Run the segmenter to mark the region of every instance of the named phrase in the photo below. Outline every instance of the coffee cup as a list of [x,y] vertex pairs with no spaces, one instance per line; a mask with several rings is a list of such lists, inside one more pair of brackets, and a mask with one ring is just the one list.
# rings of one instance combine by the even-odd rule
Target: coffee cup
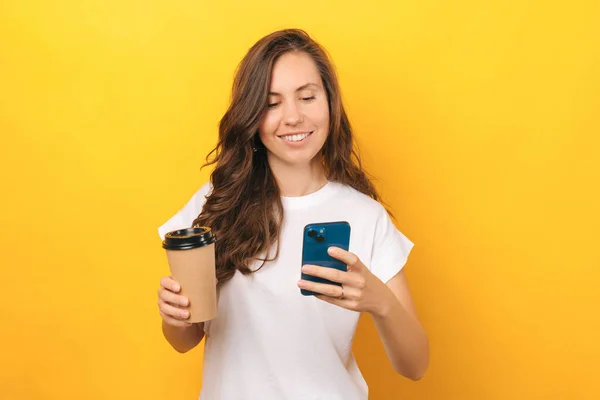
[[194,227],[167,232],[161,245],[166,251],[172,277],[180,284],[181,288],[179,294],[188,298],[190,316],[187,322],[203,322],[214,318],[217,313],[217,303],[215,257],[215,247],[216,237],[209,227]]

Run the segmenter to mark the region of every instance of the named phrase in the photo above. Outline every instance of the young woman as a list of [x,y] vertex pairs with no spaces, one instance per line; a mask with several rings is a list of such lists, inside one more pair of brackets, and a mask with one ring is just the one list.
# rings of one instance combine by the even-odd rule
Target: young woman
[[[240,64],[234,82],[231,104],[220,123],[218,144],[212,152],[216,156],[205,165],[216,164],[209,182],[203,185],[184,207],[158,229],[162,239],[168,231],[195,226],[211,226],[217,237],[216,256],[219,301],[217,318],[205,323],[194,324],[186,323],[188,299],[178,294],[181,286],[170,277],[162,277],[158,296],[164,336],[178,352],[193,349],[206,335],[201,400],[367,399],[368,390],[350,349],[360,314],[366,312],[372,315],[392,367],[400,374],[414,380],[420,379],[428,368],[429,356],[428,338],[417,316],[403,270],[413,244],[395,227],[361,165],[359,156],[354,147],[352,130],[342,104],[337,78],[324,49],[301,30],[282,30],[264,37],[251,48]],[[301,255],[304,226],[311,222],[348,221],[352,231],[349,252],[335,247],[329,248],[329,255],[347,264],[347,272],[311,265],[302,266],[303,273],[341,283],[337,285],[315,283],[301,279]],[[318,292],[319,296],[302,296],[300,288]]]

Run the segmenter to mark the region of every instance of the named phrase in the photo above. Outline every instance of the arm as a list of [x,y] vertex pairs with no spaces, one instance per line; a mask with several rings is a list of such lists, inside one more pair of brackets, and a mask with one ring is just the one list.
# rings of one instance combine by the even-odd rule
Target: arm
[[343,288],[333,285],[302,280],[297,284],[301,288],[322,294],[317,296],[320,300],[357,312],[367,312],[372,315],[387,355],[395,371],[408,378],[418,380],[424,375],[429,363],[429,344],[427,336],[417,317],[403,270],[396,274],[386,285],[365,266],[356,255],[336,247],[330,247],[329,252],[331,256],[344,262],[348,267],[347,272],[313,265],[306,265],[301,269],[304,273],[341,283]]
[[187,308],[189,305],[189,299],[179,294],[181,288],[180,284],[175,281],[170,277],[162,277],[160,283],[160,288],[158,291],[158,300],[159,312],[162,318],[162,331],[164,336],[174,349],[180,353],[184,353],[194,348],[201,341],[204,336],[204,322],[196,323],[190,323],[186,321],[189,317],[189,312]]
[[387,356],[396,372],[413,380],[420,380],[429,366],[429,343],[427,335],[418,319],[404,272],[401,271],[386,284],[379,287],[384,293],[380,308],[371,313],[374,319],[375,325],[384,346]]
[[177,327],[167,324],[163,319],[162,324],[162,331],[164,336],[174,349],[180,353],[184,353],[196,347],[202,340],[204,336],[204,323],[194,323],[190,326],[184,327]]

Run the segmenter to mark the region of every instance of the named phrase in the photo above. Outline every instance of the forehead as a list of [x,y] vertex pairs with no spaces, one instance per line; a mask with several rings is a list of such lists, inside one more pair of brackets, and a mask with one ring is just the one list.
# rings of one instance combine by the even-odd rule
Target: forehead
[[316,64],[310,56],[303,52],[291,52],[283,55],[276,61],[273,67],[271,79],[271,84],[270,91],[279,93],[292,92],[299,87],[309,83],[321,84],[321,79]]

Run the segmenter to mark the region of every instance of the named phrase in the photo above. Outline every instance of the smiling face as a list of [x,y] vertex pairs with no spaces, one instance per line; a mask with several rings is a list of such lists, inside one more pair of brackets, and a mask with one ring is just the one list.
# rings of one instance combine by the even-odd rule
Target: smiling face
[[327,95],[315,63],[309,55],[303,52],[290,52],[281,56],[273,66],[270,91],[268,101],[268,109],[259,126],[259,137],[267,149],[270,161],[282,162],[289,165],[309,164],[321,159],[316,158],[327,138],[329,127],[329,111]]

